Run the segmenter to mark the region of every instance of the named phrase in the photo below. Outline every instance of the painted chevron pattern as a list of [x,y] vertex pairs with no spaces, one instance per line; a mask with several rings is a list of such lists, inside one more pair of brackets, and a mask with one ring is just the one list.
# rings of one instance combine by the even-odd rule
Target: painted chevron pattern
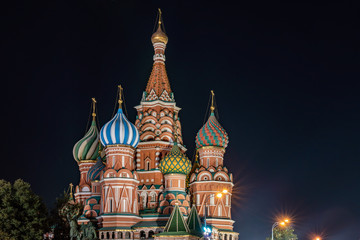
[[199,148],[206,146],[216,146],[226,148],[228,144],[229,140],[228,135],[225,130],[220,124],[217,120],[213,112],[210,116],[209,118],[205,124],[199,131],[197,134],[195,142],[198,149]]

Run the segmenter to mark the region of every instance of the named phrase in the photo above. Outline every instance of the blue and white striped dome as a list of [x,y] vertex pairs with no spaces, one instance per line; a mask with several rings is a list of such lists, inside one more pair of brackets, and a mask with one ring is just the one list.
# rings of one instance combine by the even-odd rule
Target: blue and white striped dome
[[139,133],[134,124],[131,123],[125,116],[121,108],[119,108],[115,116],[107,123],[103,126],[100,132],[100,138],[101,142],[104,146],[111,145],[121,144],[122,145],[128,145],[136,148],[139,142]]

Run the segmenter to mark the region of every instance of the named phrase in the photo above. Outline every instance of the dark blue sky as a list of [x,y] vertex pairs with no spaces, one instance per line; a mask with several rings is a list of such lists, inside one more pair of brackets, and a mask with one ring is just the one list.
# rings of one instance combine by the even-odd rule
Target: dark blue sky
[[236,183],[233,212],[235,230],[240,232],[240,240],[260,240],[269,235],[273,219],[278,214],[284,212],[294,216],[296,233],[304,240],[313,232],[323,232],[329,240],[345,240],[360,239],[360,147],[359,78],[360,10],[358,1],[291,2],[257,1],[232,3],[224,1],[211,2],[207,1],[173,1],[169,3],[158,1],[139,1],[77,0],[29,1],[21,0],[8,3],[2,9],[1,55],[3,72],[2,110],[3,114],[2,149],[3,157],[0,177],[10,181],[21,178],[31,183],[34,190],[43,197],[49,207],[70,182],[77,183],[79,178],[78,167],[72,157],[72,147],[84,134],[88,118],[91,97],[97,97],[101,125],[110,119],[114,107],[118,83],[123,85],[130,120],[135,121],[135,107],[139,102],[151,71],[153,50],[150,39],[154,26],[157,8],[161,6],[169,41],[166,53],[168,74],[177,105],[183,109],[180,114],[189,158],[193,156],[195,134],[202,126],[211,88],[215,91],[220,121],[229,134],[230,142],[225,157],[225,163],[234,174]]

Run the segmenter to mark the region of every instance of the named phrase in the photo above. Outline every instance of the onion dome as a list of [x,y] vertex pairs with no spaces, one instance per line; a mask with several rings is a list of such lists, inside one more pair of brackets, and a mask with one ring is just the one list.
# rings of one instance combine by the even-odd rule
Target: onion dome
[[100,179],[100,175],[101,171],[105,168],[105,166],[102,161],[101,157],[99,156],[97,161],[89,170],[87,176],[87,180],[88,182],[95,181],[99,181]]
[[175,141],[173,146],[170,152],[160,161],[159,168],[164,175],[167,174],[175,173],[188,175],[191,170],[191,163],[189,159],[182,153],[176,141]]
[[207,146],[213,146],[226,148],[228,144],[229,140],[228,135],[225,130],[220,124],[216,118],[214,112],[215,109],[214,104],[214,92],[212,91],[211,90],[212,98],[211,112],[210,116],[205,124],[199,131],[197,134],[195,142],[196,143],[196,147],[199,148]]
[[95,111],[95,103],[96,103],[95,99],[91,99],[93,100],[93,114],[92,112],[93,119],[90,127],[85,136],[74,145],[73,152],[73,156],[76,161],[81,161],[96,160],[99,154],[100,145],[99,138],[99,133],[98,129],[96,125],[95,116],[96,116]]
[[101,142],[104,146],[113,145],[127,145],[136,148],[139,142],[139,133],[135,125],[130,122],[126,117],[123,112],[121,108],[122,100],[121,96],[122,92],[121,86],[119,86],[119,108],[117,112],[113,118],[107,123],[103,126],[100,132],[100,138]]
[[167,44],[168,40],[168,38],[166,34],[162,31],[161,24],[162,26],[161,17],[161,11],[159,8],[159,18],[157,31],[154,33],[153,34],[151,38],[151,42],[154,44],[155,43],[162,43]]
[[228,135],[225,130],[220,124],[217,120],[213,112],[212,112],[209,118],[205,124],[199,131],[197,134],[195,142],[196,143],[196,147],[199,148],[207,146],[214,146],[226,148],[228,144],[229,140]]

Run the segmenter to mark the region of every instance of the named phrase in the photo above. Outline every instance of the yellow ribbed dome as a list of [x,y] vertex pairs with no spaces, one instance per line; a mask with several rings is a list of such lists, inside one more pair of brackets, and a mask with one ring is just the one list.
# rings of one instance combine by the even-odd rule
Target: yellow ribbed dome
[[156,43],[162,43],[167,44],[168,40],[168,38],[166,34],[162,31],[161,26],[161,21],[158,26],[158,28],[156,32],[152,34],[151,40],[153,44]]

